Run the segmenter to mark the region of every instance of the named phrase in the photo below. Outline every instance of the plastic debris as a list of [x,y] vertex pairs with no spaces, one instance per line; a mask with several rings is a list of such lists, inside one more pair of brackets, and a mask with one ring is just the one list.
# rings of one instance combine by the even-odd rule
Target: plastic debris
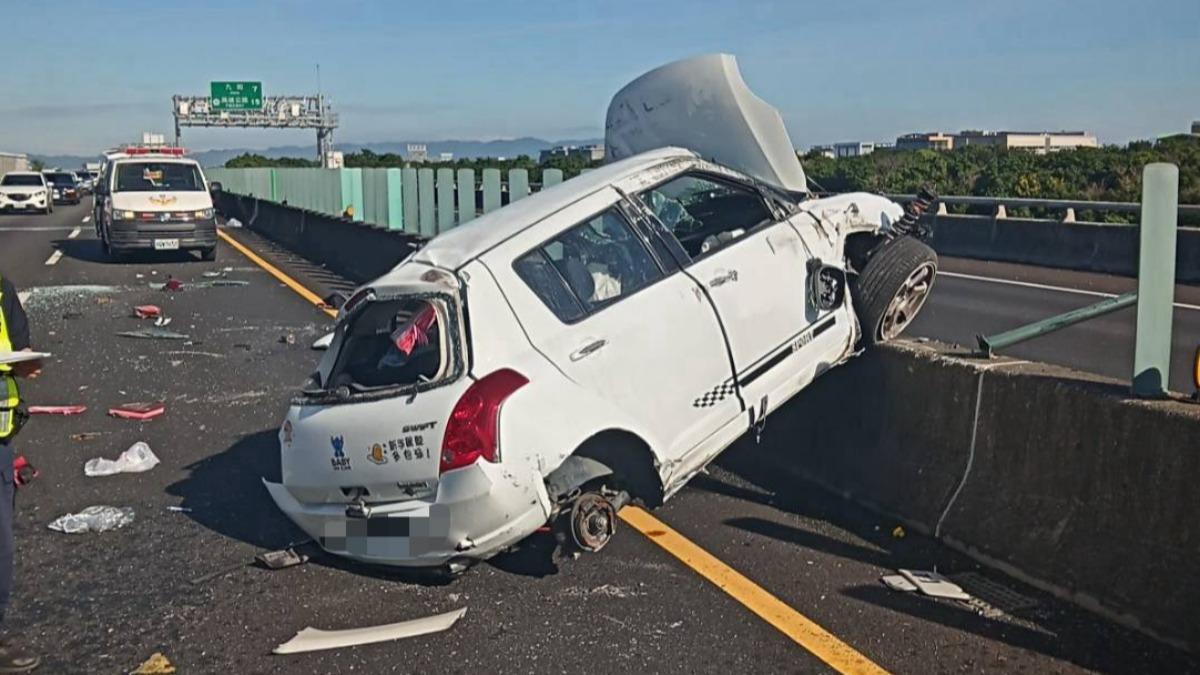
[[307,627],[299,632],[290,640],[273,649],[273,654],[287,654],[322,650],[374,643],[429,634],[446,630],[453,626],[466,612],[466,607],[450,612],[409,621],[370,627],[335,631],[328,631]]
[[224,272],[215,270],[211,271],[202,272],[202,276],[208,278],[219,278],[224,276]]
[[335,333],[331,332],[319,338],[312,343],[312,349],[317,350],[327,350],[331,346]]
[[94,458],[87,461],[84,468],[85,475],[90,477],[111,475],[119,473],[138,473],[150,470],[160,463],[159,459],[145,442],[139,441],[118,456],[117,460],[111,460],[104,458]]
[[169,317],[161,316],[155,319],[154,324],[157,327],[164,327],[170,324],[173,320]]
[[299,565],[308,561],[309,557],[307,554],[297,553],[293,547],[281,550],[264,552],[256,555],[255,560],[265,567],[272,570],[277,570]]
[[892,590],[904,592],[913,592],[918,590],[917,586],[910,582],[903,575],[886,575],[881,577],[880,580],[883,584]]
[[188,507],[169,505],[166,509],[171,512],[190,513],[192,512],[192,509]]
[[89,441],[102,435],[102,432],[82,432],[80,433],[73,434],[69,437],[74,441]]
[[159,318],[162,314],[161,308],[155,305],[142,305],[133,307],[133,313],[136,318],[144,319],[149,318]]
[[968,600],[972,597],[961,589],[962,588],[945,577],[935,572],[930,571],[901,569],[897,571],[922,593],[929,596],[957,600]]
[[14,484],[19,487],[25,485],[40,476],[40,472],[22,455],[16,455],[13,461],[13,472]]
[[294,345],[296,341],[295,334],[290,334],[282,335],[279,339],[279,343],[290,345]]
[[153,654],[135,670],[130,672],[130,675],[173,675],[177,672],[175,668],[163,653],[157,652]]
[[165,413],[165,404],[161,403],[141,402],[137,402],[114,407],[109,409],[108,415],[124,419],[141,420],[149,420],[159,416]]
[[83,413],[87,410],[87,406],[81,405],[49,405],[47,406],[29,406],[27,412],[32,415],[40,414],[49,415],[74,415]]
[[62,515],[50,523],[47,528],[56,531],[71,534],[90,532],[103,532],[123,527],[133,522],[134,518],[134,509],[127,507],[117,507],[104,505],[88,506],[78,513]]
[[902,526],[898,525],[892,530],[892,537],[899,539],[906,537],[906,531]]
[[156,327],[131,331],[123,331],[116,333],[117,336],[142,339],[186,340],[190,338],[189,335]]
[[183,290],[183,283],[173,277],[169,277],[167,281],[161,286],[161,290],[175,292]]
[[225,223],[225,227],[234,228],[239,228],[243,227],[242,223],[238,219],[234,218],[229,218]]
[[203,282],[195,285],[198,287],[205,288],[228,287],[241,287],[248,286],[249,282],[244,280],[222,279],[216,279],[211,281]]

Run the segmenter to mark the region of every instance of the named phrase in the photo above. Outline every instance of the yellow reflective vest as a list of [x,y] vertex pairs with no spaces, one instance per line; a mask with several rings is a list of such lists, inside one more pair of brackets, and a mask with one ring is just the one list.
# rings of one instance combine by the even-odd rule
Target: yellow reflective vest
[[[14,421],[14,412],[20,401],[19,392],[16,381],[11,372],[13,366],[0,364],[0,443],[12,436]],[[7,352],[12,351],[12,344],[8,331],[7,318],[0,309],[0,352]],[[0,302],[4,301],[2,286],[0,286]]]

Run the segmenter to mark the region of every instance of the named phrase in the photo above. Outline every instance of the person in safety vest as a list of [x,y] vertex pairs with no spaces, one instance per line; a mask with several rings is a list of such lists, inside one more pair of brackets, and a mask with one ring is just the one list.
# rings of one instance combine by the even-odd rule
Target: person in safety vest
[[[20,363],[0,364],[0,623],[4,618],[12,588],[14,543],[13,536],[13,516],[15,495],[12,441],[26,417],[19,406],[21,400],[16,378],[36,378],[41,372],[41,361],[25,361]],[[15,288],[0,271],[0,355],[9,352],[31,351],[28,321]],[[0,674],[29,672],[41,664],[38,656],[26,653],[7,640],[0,640]]]

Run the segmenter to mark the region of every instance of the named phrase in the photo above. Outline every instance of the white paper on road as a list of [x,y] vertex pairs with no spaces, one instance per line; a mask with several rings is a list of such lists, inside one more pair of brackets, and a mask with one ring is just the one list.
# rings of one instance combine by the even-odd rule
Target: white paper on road
[[18,352],[4,351],[0,351],[0,365],[6,365],[24,362],[44,359],[50,357],[51,353],[39,352],[32,352],[22,351]]

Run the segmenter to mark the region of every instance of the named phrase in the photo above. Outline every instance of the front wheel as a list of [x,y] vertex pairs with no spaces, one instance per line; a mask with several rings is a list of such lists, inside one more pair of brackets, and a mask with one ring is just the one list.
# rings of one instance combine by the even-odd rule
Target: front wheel
[[863,343],[870,346],[897,338],[917,315],[931,292],[937,271],[937,254],[932,248],[911,236],[903,236],[885,243],[874,252],[851,288],[854,301],[863,331]]

